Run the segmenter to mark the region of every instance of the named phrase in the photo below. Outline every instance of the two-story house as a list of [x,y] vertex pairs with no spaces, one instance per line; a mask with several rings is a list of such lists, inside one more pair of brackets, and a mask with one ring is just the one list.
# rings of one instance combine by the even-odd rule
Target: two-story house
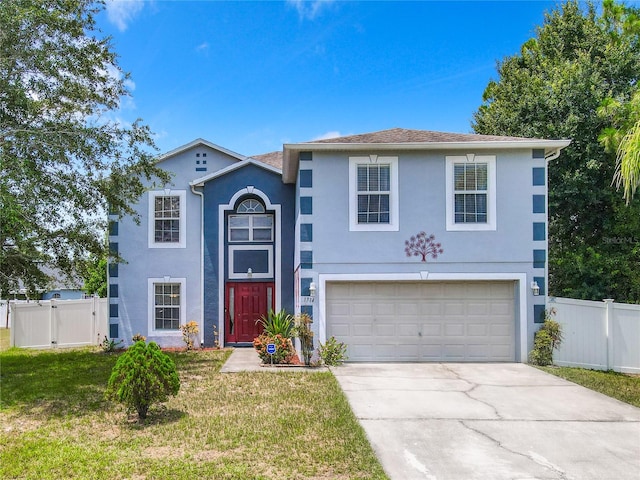
[[[442,133],[416,130],[394,129],[373,133],[283,146],[283,151],[249,158],[200,139],[159,157],[160,165],[174,174],[171,186],[146,193],[139,201],[140,225],[129,219],[112,222],[110,243],[127,262],[109,266],[111,336],[129,341],[138,332],[165,346],[181,345],[180,325],[192,320],[199,322],[203,345],[246,345],[260,332],[255,320],[271,309],[312,315],[316,344],[332,336],[347,344],[350,361],[526,361],[537,323],[543,320],[547,279],[547,166],[570,141]],[[421,238],[428,244],[441,244],[425,260],[409,247]]]

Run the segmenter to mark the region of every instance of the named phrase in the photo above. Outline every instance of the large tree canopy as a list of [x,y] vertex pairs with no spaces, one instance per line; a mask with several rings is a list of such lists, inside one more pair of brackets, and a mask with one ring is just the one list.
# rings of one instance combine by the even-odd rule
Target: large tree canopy
[[523,45],[520,53],[502,60],[498,65],[499,78],[487,86],[482,104],[474,116],[473,128],[477,133],[549,138],[572,138],[572,143],[549,167],[549,262],[550,294],[597,300],[608,297],[623,301],[640,302],[640,203],[637,198],[626,207],[621,194],[611,185],[615,170],[615,154],[607,153],[598,138],[609,121],[597,112],[607,97],[625,102],[631,99],[640,76],[640,40],[637,30],[628,27],[638,20],[638,10],[608,1],[603,2],[600,12],[590,3],[583,10],[578,2],[570,0],[546,15],[535,36]]
[[53,268],[69,276],[82,275],[83,266],[90,254],[101,255],[105,250],[106,209],[119,214],[134,214],[130,206],[144,191],[144,183],[156,179],[167,182],[168,176],[154,165],[152,154],[155,149],[149,129],[139,121],[129,124],[119,121],[116,116],[122,98],[128,95],[127,76],[120,68],[108,38],[100,38],[93,18],[104,5],[88,0],[1,0],[0,5],[0,285],[0,295],[16,287],[20,283],[32,290],[42,287],[47,280],[42,267]]

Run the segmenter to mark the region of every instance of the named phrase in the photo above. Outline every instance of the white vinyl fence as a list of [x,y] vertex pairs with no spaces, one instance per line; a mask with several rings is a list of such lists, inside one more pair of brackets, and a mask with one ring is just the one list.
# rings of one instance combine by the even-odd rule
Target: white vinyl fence
[[10,338],[11,346],[30,348],[53,348],[72,347],[90,345],[98,345],[108,332],[107,299],[95,298],[80,300],[52,300],[23,303],[10,302],[11,329]]
[[607,300],[601,302],[549,297],[547,308],[555,310],[555,320],[563,326],[563,341],[558,351],[554,353],[554,363],[560,366],[571,366],[602,370],[611,370],[627,373],[640,373],[640,305],[620,304]]

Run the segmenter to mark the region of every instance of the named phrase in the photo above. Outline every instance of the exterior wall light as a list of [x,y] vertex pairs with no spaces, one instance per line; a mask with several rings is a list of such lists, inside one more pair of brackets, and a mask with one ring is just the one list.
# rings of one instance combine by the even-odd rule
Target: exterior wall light
[[539,296],[540,292],[540,288],[536,281],[532,281],[531,284],[531,289],[534,296]]
[[252,278],[252,275],[253,273],[251,268],[248,268],[247,272],[247,276],[248,278]]
[[311,282],[309,286],[309,292],[311,297],[315,297],[316,295],[317,290],[316,285],[314,282]]

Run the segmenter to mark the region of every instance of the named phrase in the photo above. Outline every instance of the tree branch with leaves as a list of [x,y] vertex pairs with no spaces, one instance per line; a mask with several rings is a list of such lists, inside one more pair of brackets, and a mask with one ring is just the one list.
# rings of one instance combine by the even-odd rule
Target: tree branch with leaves
[[128,76],[120,67],[109,38],[101,38],[94,17],[104,7],[104,3],[85,0],[3,0],[0,4],[0,204],[0,291],[5,293],[22,285],[34,292],[48,280],[43,267],[53,268],[69,278],[75,276],[92,255],[104,255],[107,211],[122,215],[135,215],[132,205],[151,184],[163,185],[170,180],[169,175],[154,164],[155,148],[150,129],[139,120],[129,124],[117,119],[122,98],[130,95],[127,85]]

